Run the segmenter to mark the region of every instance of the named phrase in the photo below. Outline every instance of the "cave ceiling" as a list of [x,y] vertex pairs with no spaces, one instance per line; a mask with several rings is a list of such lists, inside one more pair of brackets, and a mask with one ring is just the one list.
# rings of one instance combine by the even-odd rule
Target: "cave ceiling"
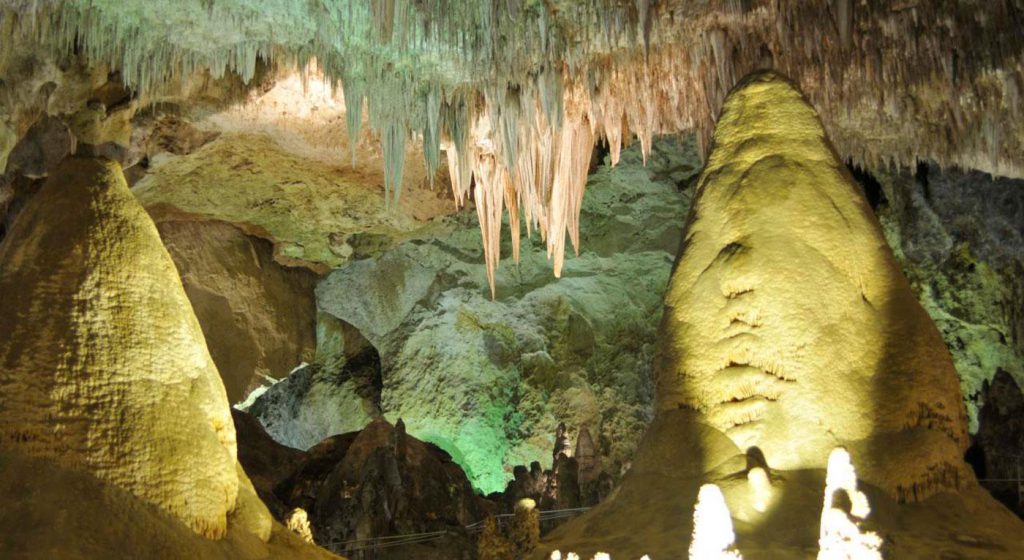
[[[1024,132],[1021,115],[1024,4],[1019,0],[497,0],[486,2],[471,0],[196,0],[169,2],[142,0],[6,0],[0,13],[4,44],[52,50],[58,56],[73,52],[117,70],[136,96],[152,96],[197,72],[234,75],[250,83],[262,67],[314,68],[344,91],[348,107],[365,105],[366,113],[348,110],[349,135],[368,125],[380,138],[386,188],[393,202],[400,194],[408,144],[419,144],[428,173],[447,163],[456,202],[475,199],[490,268],[497,266],[502,211],[522,212],[527,232],[540,231],[558,275],[567,237],[577,247],[579,206],[594,144],[607,144],[614,162],[622,145],[638,139],[647,154],[653,135],[696,131],[703,153],[725,94],[746,74],[769,66],[791,77],[815,107],[842,158],[864,166],[909,165],[919,159],[1014,177],[1024,176]],[[513,254],[517,253],[518,220],[512,220]]]

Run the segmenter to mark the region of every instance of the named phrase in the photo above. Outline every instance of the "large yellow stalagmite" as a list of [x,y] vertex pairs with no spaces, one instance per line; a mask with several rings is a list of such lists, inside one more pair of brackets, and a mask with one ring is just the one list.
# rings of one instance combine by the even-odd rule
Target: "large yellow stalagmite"
[[[728,95],[717,125],[711,155],[700,178],[680,254],[667,294],[656,363],[657,411],[617,493],[587,513],[551,532],[540,551],[575,550],[584,557],[601,549],[617,557],[686,558],[692,508],[704,484],[719,486],[731,516],[738,550],[746,558],[809,558],[819,549],[822,490],[830,482],[829,457],[834,448],[844,446],[857,471],[856,522],[826,527],[826,535],[850,535],[857,529],[864,554],[880,544],[884,558],[929,558],[945,555],[981,559],[1024,558],[1020,521],[978,486],[961,458],[967,442],[966,416],[951,358],[934,326],[909,289],[860,190],[833,152],[814,110],[787,80],[771,72],[749,75]],[[865,503],[870,496],[872,515],[861,524]]]
[[266,540],[270,531],[270,518],[237,464],[235,434],[224,389],[176,271],[149,217],[129,190],[118,164],[98,158],[67,159],[28,205],[0,247],[0,447],[88,472],[170,512],[202,535],[220,538],[227,529],[228,517]]
[[705,422],[725,433],[741,449],[760,448],[772,469],[824,468],[831,450],[840,444],[850,448],[862,476],[902,500],[920,500],[941,489],[956,488],[966,475],[962,454],[968,443],[965,414],[953,365],[939,332],[918,303],[890,251],[867,201],[833,150],[814,110],[788,81],[770,72],[751,76],[728,96],[716,127],[712,152],[701,178],[680,258],[668,290],[658,375],[659,409],[688,408],[697,411]]

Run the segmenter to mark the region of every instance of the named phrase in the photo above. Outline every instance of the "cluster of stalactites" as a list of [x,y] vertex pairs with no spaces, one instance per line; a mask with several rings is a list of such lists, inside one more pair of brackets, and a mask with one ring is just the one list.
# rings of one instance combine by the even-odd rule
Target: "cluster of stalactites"
[[138,0],[13,0],[0,7],[0,32],[5,46],[33,41],[118,67],[127,83],[144,94],[202,71],[216,78],[231,70],[247,82],[257,74],[259,61],[302,67],[315,58],[327,78],[344,84],[349,112],[347,127],[351,135],[358,135],[365,103],[369,125],[381,137],[388,204],[400,196],[406,141],[421,139],[429,173],[438,169],[444,144],[456,198],[461,203],[471,191],[479,212],[490,281],[493,287],[503,211],[509,211],[514,258],[518,250],[520,220],[546,238],[556,274],[561,270],[566,235],[578,247],[578,214],[591,145],[606,141],[614,163],[622,145],[637,137],[646,153],[655,134],[697,131],[700,149],[705,151],[720,104],[734,84],[753,69],[772,67],[790,76],[814,104],[840,154],[864,165],[912,164],[919,157],[1009,175],[1024,175],[1024,129],[1021,93],[1024,88],[1024,37],[1016,27],[1022,11],[1012,3],[969,1],[949,9],[934,3],[895,8],[883,0],[715,0],[701,4],[676,0],[569,0],[485,2],[474,0],[389,0],[298,3],[267,0],[208,0],[170,4]]

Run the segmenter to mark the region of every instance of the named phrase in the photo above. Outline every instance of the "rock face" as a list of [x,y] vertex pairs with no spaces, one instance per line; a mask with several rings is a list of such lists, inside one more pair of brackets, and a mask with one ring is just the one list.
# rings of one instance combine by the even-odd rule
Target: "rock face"
[[869,528],[885,538],[884,557],[912,558],[936,555],[993,559],[1024,554],[1020,522],[974,483],[961,458],[966,441],[966,421],[949,353],[902,276],[866,203],[830,148],[814,112],[789,82],[775,74],[754,74],[729,95],[716,129],[715,148],[700,179],[681,254],[668,291],[657,360],[658,410],[617,493],[592,511],[554,531],[536,558],[555,549],[577,551],[583,558],[602,550],[616,557],[686,557],[689,514],[704,483],[720,486],[737,532],[736,549],[749,558],[798,558],[817,548],[825,467],[832,446],[847,446],[873,510]]
[[[0,249],[0,374],[0,446],[85,471],[173,514],[194,530],[212,538],[224,535],[230,511],[240,515],[239,500],[251,486],[236,470],[235,433],[223,387],[177,274],[151,220],[129,191],[119,166],[108,160],[75,157],[64,162],[22,212]],[[264,507],[261,514],[266,522],[264,538],[269,535],[269,518]],[[261,509],[258,499],[244,507]]]
[[986,383],[984,394],[985,404],[980,413],[980,423],[974,448],[981,451],[975,468],[980,467],[979,477],[994,480],[983,483],[997,499],[1024,518],[1024,509],[1017,482],[1007,482],[1020,478],[1024,472],[1024,397],[1019,386],[1006,371],[999,370],[990,384]]
[[939,168],[935,165],[921,163],[916,172],[879,173],[877,177],[881,198],[878,214],[887,238],[924,307],[941,331],[954,360],[968,412],[972,434],[978,429],[978,410],[984,403],[983,385],[1001,369],[1011,375],[1018,384],[1024,384],[1024,181],[994,178],[984,173]]
[[317,277],[306,269],[282,267],[273,260],[271,244],[265,240],[248,237],[233,225],[214,221],[164,220],[156,223],[161,237],[177,268],[186,292],[198,319],[211,354],[224,383],[229,401],[238,402],[268,377],[283,378],[299,363],[312,361],[315,347],[315,305],[313,291]]
[[680,259],[668,291],[658,371],[658,409],[695,409],[708,424],[729,436],[739,449],[759,448],[773,469],[824,468],[830,451],[839,444],[861,450],[862,476],[903,500],[921,500],[938,490],[956,488],[966,475],[961,458],[967,444],[967,427],[955,370],[941,336],[916,299],[887,245],[870,207],[825,138],[815,112],[792,86],[774,74],[759,74],[731,93],[716,127],[715,147],[702,176]]
[[375,254],[401,240],[418,235],[424,224],[407,215],[390,213],[384,207],[382,193],[367,184],[364,176],[285,149],[268,136],[250,133],[224,134],[190,154],[180,157],[165,157],[152,161],[148,173],[134,188],[135,193],[159,222],[165,216],[186,215],[193,219],[211,219],[236,224],[247,233],[271,240],[274,244],[274,257],[281,265],[304,266],[318,272],[326,272],[353,259]]
[[302,367],[263,393],[247,411],[255,415],[273,438],[295,448],[308,449],[329,435],[359,431],[379,414],[379,387],[374,387],[373,376],[379,381],[379,360],[364,354],[361,359],[346,362],[338,369],[328,369],[318,364]]
[[[491,301],[475,217],[466,212],[446,222],[450,232],[430,241],[409,241],[377,257],[356,261],[332,273],[316,287],[321,326],[338,324],[361,333],[382,356],[380,401],[368,404],[348,380],[345,368],[323,367],[310,386],[292,380],[275,385],[261,398],[290,403],[291,412],[272,413],[271,406],[253,410],[276,439],[301,449],[337,432],[342,422],[336,411],[353,410],[359,422],[368,405],[375,404],[390,419],[404,418],[410,434],[441,446],[465,469],[475,487],[485,492],[500,491],[511,477],[512,466],[541,460],[548,468],[556,425],[590,426],[596,455],[603,458],[605,469],[617,475],[625,466],[650,415],[652,396],[650,365],[662,294],[681,232],[676,217],[686,212],[685,188],[699,166],[691,139],[684,145],[671,141],[656,143],[646,168],[636,147],[624,152],[619,167],[601,166],[591,179],[583,205],[582,254],[567,262],[562,279],[553,279],[542,243],[524,241],[520,264],[506,263],[496,273],[498,299]],[[326,363],[343,351],[319,345],[317,361]]]
[[[493,506],[474,494],[469,481],[459,466],[440,448],[407,435],[401,420],[395,427],[378,418],[360,431],[329,437],[295,459],[292,450],[271,452],[274,447],[247,429],[244,438],[240,438],[240,457],[247,469],[268,474],[267,480],[274,478],[274,501],[282,505],[281,518],[296,507],[306,511],[314,539],[317,543],[353,558],[471,558],[472,544],[464,527],[482,518]],[[448,536],[407,543],[400,547],[380,546],[376,539],[393,535],[431,533],[449,531]],[[275,465],[274,457],[284,460]],[[255,444],[253,451],[245,448]]]

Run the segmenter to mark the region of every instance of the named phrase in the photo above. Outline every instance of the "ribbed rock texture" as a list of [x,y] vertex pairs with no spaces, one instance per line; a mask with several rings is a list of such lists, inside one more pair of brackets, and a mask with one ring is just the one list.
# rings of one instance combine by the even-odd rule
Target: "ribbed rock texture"
[[919,500],[940,489],[956,488],[965,474],[961,456],[967,445],[967,426],[954,365],[939,333],[909,287],[865,198],[827,141],[815,111],[786,80],[770,72],[752,76],[728,97],[716,128],[713,152],[703,172],[680,258],[668,291],[658,367],[658,405],[661,410],[683,407],[698,411],[710,425],[727,434],[740,449],[760,448],[771,467],[786,469],[824,467],[830,451],[839,444],[861,448],[862,476],[904,500]]
[[210,537],[224,536],[230,512],[268,537],[270,528],[266,509],[257,501],[238,506],[252,485],[236,467],[235,434],[224,390],[176,271],[152,221],[128,189],[119,165],[106,159],[74,158],[66,160],[24,210],[0,249],[0,421],[0,445],[26,455],[50,460],[90,473],[172,513],[196,531]]
[[848,448],[873,514],[863,527],[882,536],[884,558],[942,556],[996,559],[1024,554],[1019,535],[1023,525],[974,482],[961,457],[967,442],[967,423],[952,362],[941,338],[902,275],[865,198],[836,157],[813,110],[790,82],[773,73],[758,73],[747,78],[728,97],[716,128],[713,151],[698,184],[680,256],[669,286],[656,362],[657,412],[617,493],[593,510],[559,528],[540,549],[537,559],[554,549],[578,551],[583,558],[600,550],[617,557],[685,558],[691,510],[704,483],[720,486],[735,527],[737,551],[750,558],[800,558],[817,549],[825,469],[830,451],[839,444]]

